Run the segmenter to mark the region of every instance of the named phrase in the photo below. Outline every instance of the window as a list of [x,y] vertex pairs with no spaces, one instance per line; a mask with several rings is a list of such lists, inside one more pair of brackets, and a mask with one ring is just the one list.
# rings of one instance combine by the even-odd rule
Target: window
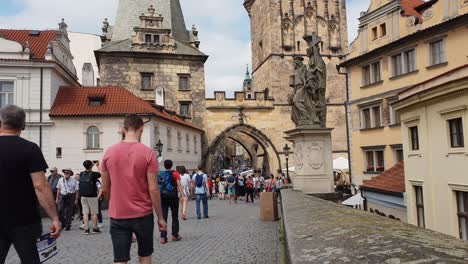
[[396,125],[401,123],[401,118],[399,113],[390,105],[389,106],[390,122],[391,125]]
[[169,126],[167,129],[167,151],[170,151],[168,152],[172,151],[172,130]]
[[423,189],[421,186],[414,186],[415,195],[416,201],[417,219],[417,223],[419,227],[425,228],[425,223],[424,208]]
[[411,49],[411,50],[406,51],[403,53],[404,55],[406,69],[406,73],[408,73],[416,71],[416,54],[415,49]]
[[182,136],[180,131],[177,131],[177,135],[178,151],[181,152],[182,152]]
[[56,157],[57,159],[61,159],[62,157],[62,148],[61,147],[57,147],[56,150]]
[[404,161],[404,156],[403,149],[399,148],[401,149],[394,149],[395,155],[395,163],[397,164],[401,162],[402,161]]
[[145,42],[147,43],[151,43],[152,42],[152,38],[151,34],[145,34]]
[[430,46],[430,65],[435,65],[440,64],[445,62],[445,56],[444,41],[442,38],[441,40],[435,41],[429,44]]
[[387,35],[386,24],[384,23],[380,25],[380,37],[383,37]]
[[460,238],[466,241],[468,240],[468,193],[466,192],[457,191],[456,193],[457,203],[457,214],[459,222],[459,230]]
[[93,107],[100,106],[104,104],[104,98],[102,97],[91,97],[93,98],[89,98],[89,106]]
[[0,81],[0,108],[7,105],[11,105],[14,104],[14,82],[10,81]]
[[363,77],[363,85],[367,85],[371,84],[371,78],[370,65],[369,65],[362,67]]
[[463,124],[462,118],[458,118],[454,119],[448,120],[449,131],[450,135],[450,142],[451,148],[463,148],[464,146]]
[[376,62],[372,64],[371,65],[372,70],[372,74],[373,80],[372,78],[373,83],[377,82],[381,80],[380,71],[380,62]]
[[190,153],[190,139],[189,134],[186,134],[186,152],[189,153]]
[[373,173],[374,172],[382,172],[385,170],[384,159],[384,150],[365,150],[366,164],[367,164],[366,169],[367,170],[364,171]]
[[380,61],[378,61],[362,67],[363,82],[362,80],[362,82],[363,86],[372,84],[381,81],[381,72],[380,67],[381,69]]
[[86,133],[87,135],[87,149],[100,149],[100,133],[99,129],[95,126],[92,126],[88,128]]
[[183,91],[190,90],[189,75],[179,75],[179,90],[185,90]]
[[361,129],[377,128],[382,126],[381,109],[381,105],[376,105],[378,106],[374,106],[363,108],[361,110]]
[[418,127],[416,126],[409,128],[410,134],[410,146],[412,151],[420,150],[419,149],[419,142]]
[[372,40],[376,40],[378,37],[378,31],[377,27],[373,27],[371,31],[372,31]]
[[189,118],[191,118],[191,103],[189,102],[180,102],[180,115]]
[[154,43],[160,43],[160,36],[158,35],[154,35]]
[[141,73],[141,90],[152,90],[152,85],[153,73]]
[[393,76],[397,76],[403,74],[403,70],[402,55],[400,54],[398,54],[391,57],[392,61],[393,69]]
[[415,49],[410,49],[392,56],[391,58],[392,66],[392,76],[397,76],[416,71],[416,60],[415,55],[416,57]]
[[197,136],[194,136],[194,141],[193,139],[194,145],[194,153],[196,153],[197,155],[198,151],[198,140]]

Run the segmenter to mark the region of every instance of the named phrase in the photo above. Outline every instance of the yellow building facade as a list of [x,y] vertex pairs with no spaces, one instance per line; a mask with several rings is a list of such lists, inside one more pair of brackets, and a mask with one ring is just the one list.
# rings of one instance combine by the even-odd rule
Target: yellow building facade
[[358,38],[351,44],[349,54],[340,65],[348,74],[348,90],[349,96],[348,107],[353,183],[359,185],[366,180],[392,167],[402,160],[406,160],[407,156],[403,149],[401,131],[401,118],[392,105],[398,98],[398,93],[413,85],[447,72],[467,63],[468,23],[468,0],[454,0],[422,1],[416,0],[384,1],[372,0],[367,12],[361,13]]
[[[392,106],[400,113],[402,137],[405,155],[405,169],[407,204],[407,214],[409,223],[457,237],[468,241],[468,138],[466,134],[468,130],[468,61],[465,65],[418,84],[400,93],[398,102]],[[459,56],[467,58],[467,49],[460,51]]]

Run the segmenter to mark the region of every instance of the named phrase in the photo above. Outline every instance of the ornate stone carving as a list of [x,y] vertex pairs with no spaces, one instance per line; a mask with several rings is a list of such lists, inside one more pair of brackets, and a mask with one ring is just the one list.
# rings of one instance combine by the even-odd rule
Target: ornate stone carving
[[314,6],[313,6],[311,1],[310,0],[307,4],[306,8],[305,9],[305,13],[307,17],[312,17],[314,14],[315,10]]
[[323,167],[324,159],[324,148],[323,143],[319,142],[312,142],[308,148],[308,152],[310,153],[310,157],[309,161],[312,168],[316,170],[321,168]]
[[417,20],[416,19],[415,17],[411,16],[412,17],[408,17],[406,21],[406,25],[407,27],[411,27],[415,25],[416,25]]
[[430,18],[434,17],[434,10],[431,8],[425,11],[424,12],[422,16],[422,18],[424,21],[427,20],[432,19]]
[[320,48],[321,38],[314,34],[305,38],[308,44],[307,55],[309,58],[309,62],[308,66],[304,65],[302,57],[294,57],[294,75],[290,76],[290,86],[294,88],[294,94],[290,96],[289,101],[293,106],[292,113],[292,120],[297,127],[305,127],[326,128],[326,100],[325,96],[326,88],[326,80],[327,76],[325,63],[320,54]]
[[282,19],[282,28],[283,30],[287,30],[292,27],[292,22],[290,17],[288,13],[285,13]]

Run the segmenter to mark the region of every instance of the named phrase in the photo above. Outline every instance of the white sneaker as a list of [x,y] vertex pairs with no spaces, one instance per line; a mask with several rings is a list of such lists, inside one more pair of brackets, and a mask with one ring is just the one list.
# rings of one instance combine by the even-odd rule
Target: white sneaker
[[103,228],[103,224],[98,224],[98,228]]
[[79,229],[84,230],[85,230],[85,224],[83,224],[79,226]]

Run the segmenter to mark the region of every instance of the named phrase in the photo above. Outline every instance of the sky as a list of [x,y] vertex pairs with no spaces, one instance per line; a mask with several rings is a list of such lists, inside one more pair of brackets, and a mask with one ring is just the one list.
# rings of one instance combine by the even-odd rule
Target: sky
[[[241,90],[247,64],[251,66],[250,31],[249,18],[243,6],[243,0],[180,0],[183,8],[186,24],[189,29],[194,23],[200,32],[201,50],[210,56],[205,66],[207,95],[212,96],[214,90],[228,91],[228,95],[232,95],[233,91]],[[103,19],[107,17],[112,25],[117,11],[118,0],[4,0],[0,0],[0,28],[29,29],[50,29],[57,28],[60,20],[64,18],[69,27],[69,31],[87,33],[100,34]],[[347,0],[349,42],[357,36],[358,18],[361,11],[365,11],[369,4],[370,0]]]

